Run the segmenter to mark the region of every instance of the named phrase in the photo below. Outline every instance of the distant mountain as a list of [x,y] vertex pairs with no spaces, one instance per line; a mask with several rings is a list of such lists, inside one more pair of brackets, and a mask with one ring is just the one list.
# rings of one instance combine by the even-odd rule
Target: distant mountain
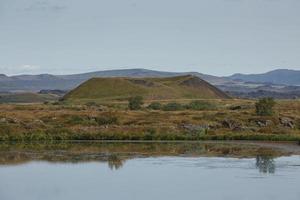
[[[292,88],[286,86],[300,86],[300,70],[284,70],[282,69],[276,70],[262,74],[237,74],[227,77],[221,77],[213,76],[196,72],[170,72],[141,69],[124,69],[120,70],[113,70],[99,71],[87,73],[66,75],[54,75],[48,74],[30,75],[7,76],[4,74],[0,74],[0,92],[37,92],[41,91],[50,93],[56,90],[64,91],[65,92],[73,89],[89,79],[97,77],[131,77],[135,78],[144,77],[168,77],[190,75],[196,76],[206,81],[224,91],[239,97],[252,97],[250,96],[257,97],[257,95],[269,95],[275,97],[281,96],[287,98],[300,96],[299,88]],[[272,95],[278,93],[279,95]]]
[[73,101],[81,101],[79,102],[98,100],[102,101],[121,100],[125,100],[130,97],[138,95],[147,100],[155,100],[178,99],[197,99],[201,98],[210,99],[227,99],[230,97],[220,90],[198,77],[191,75],[184,75],[186,76],[181,76],[153,78],[126,78],[122,77],[98,78],[94,78],[87,81],[65,95],[64,100]]
[[299,85],[300,87],[300,70],[291,70],[283,69],[280,69],[276,70],[261,74],[235,74],[229,77],[231,80],[235,80],[247,82],[266,83],[278,84],[291,85]]
[[0,92],[8,92],[25,91],[36,92],[42,90],[69,90],[74,88],[89,79],[96,77],[167,77],[191,74],[201,78],[213,84],[223,83],[227,79],[224,78],[203,74],[196,72],[185,72],[181,73],[175,72],[168,72],[158,71],[143,69],[125,69],[121,70],[109,70],[78,74],[68,75],[53,75],[49,74],[31,75],[5,76],[7,75],[0,74]]
[[55,101],[59,99],[60,97],[60,96],[52,94],[45,94],[31,93],[28,92],[24,93],[0,93],[0,103],[38,103],[50,101]]
[[57,76],[65,79],[70,80],[79,79],[83,80],[87,80],[94,77],[170,77],[175,76],[192,75],[196,76],[213,84],[226,82],[230,79],[205,74],[204,74],[197,72],[172,72],[160,71],[138,68],[136,69],[131,69],[111,70],[99,71],[87,73],[69,75]]

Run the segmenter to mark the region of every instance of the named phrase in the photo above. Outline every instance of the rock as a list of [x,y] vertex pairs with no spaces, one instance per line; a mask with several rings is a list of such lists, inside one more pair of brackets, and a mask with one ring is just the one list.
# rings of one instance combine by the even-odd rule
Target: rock
[[18,123],[19,123],[19,120],[15,118],[1,118],[0,121],[0,123],[7,123],[5,122],[10,123],[15,123],[13,124]]
[[20,122],[18,119],[14,118],[9,118],[8,121],[10,123],[14,123],[15,124]]
[[91,122],[96,122],[97,121],[97,117],[95,116],[88,116],[88,118],[87,116],[88,120],[93,121]]
[[234,105],[229,107],[230,110],[240,110],[251,109],[252,107],[252,106],[248,104],[246,105]]
[[230,107],[230,110],[238,110],[242,109],[242,106],[234,106]]
[[37,119],[32,122],[35,124],[42,124],[43,126],[44,122],[41,120]]
[[246,128],[241,126],[237,126],[232,129],[234,131],[242,131],[246,130]]
[[294,124],[293,120],[287,117],[282,117],[280,118],[279,119],[279,120],[282,126],[283,125],[284,127],[293,128],[294,128]]
[[34,127],[35,126],[31,123],[22,123],[22,125],[23,125],[25,129],[33,129]]
[[274,124],[273,121],[270,120],[258,119],[259,120],[255,120],[256,124],[260,127],[265,127],[270,126]]
[[208,125],[203,125],[187,124],[182,124],[181,126],[182,128],[187,130],[190,131],[204,131],[209,129],[211,127]]
[[242,129],[240,128],[242,128],[240,123],[230,119],[226,119],[222,121],[222,123],[223,127],[228,128],[232,130]]

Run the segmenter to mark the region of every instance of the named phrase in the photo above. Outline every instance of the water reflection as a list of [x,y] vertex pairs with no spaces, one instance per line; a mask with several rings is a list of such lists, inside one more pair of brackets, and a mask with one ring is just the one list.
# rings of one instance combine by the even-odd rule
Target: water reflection
[[80,143],[44,143],[46,144],[34,143],[26,144],[22,143],[16,144],[0,144],[0,165],[18,165],[33,161],[42,161],[64,163],[95,162],[93,161],[107,163],[109,168],[112,170],[120,170],[127,160],[142,157],[144,158],[149,157],[176,156],[185,157],[224,157],[247,158],[256,158],[256,166],[261,173],[275,173],[275,165],[274,158],[280,156],[287,155],[287,153],[271,148],[264,147],[260,145],[233,143],[196,142],[192,143],[129,143],[84,142]]
[[256,166],[259,170],[259,172],[264,173],[268,173],[272,174],[275,173],[275,167],[276,169],[274,158],[272,156],[268,156],[264,155],[266,156],[257,156],[256,159]]
[[125,162],[125,160],[123,160],[119,157],[116,155],[110,155],[108,158],[108,165],[111,170],[117,170],[121,168]]

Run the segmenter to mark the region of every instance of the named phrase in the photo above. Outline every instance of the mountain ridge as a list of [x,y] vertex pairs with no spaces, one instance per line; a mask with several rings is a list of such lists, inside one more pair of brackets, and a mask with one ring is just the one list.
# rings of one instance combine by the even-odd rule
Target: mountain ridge
[[[39,74],[39,75],[26,75],[7,76],[4,74],[0,74],[0,92],[38,92],[42,90],[50,92],[54,90],[68,91],[76,87],[89,79],[96,77],[168,77],[184,75],[193,75],[199,77],[204,80],[224,91],[239,97],[251,96],[256,97],[253,93],[257,93],[259,96],[264,97],[260,94],[270,94],[275,97],[280,96],[284,98],[295,98],[300,97],[300,92],[299,70],[292,70],[278,69],[262,74],[235,74],[231,76],[223,77],[214,76],[196,72],[175,72],[159,71],[139,68],[130,69],[108,70],[66,75]],[[275,78],[264,78],[274,75],[275,73]],[[291,92],[291,86],[296,86]],[[261,93],[261,90],[266,92]],[[279,94],[274,95],[274,92]]]
[[74,88],[82,83],[87,80],[96,77],[168,77],[191,74],[199,77],[213,84],[221,83],[227,80],[225,78],[209,75],[204,74],[196,72],[172,72],[160,71],[138,68],[132,69],[109,70],[90,72],[77,74],[63,75],[42,74],[34,75],[26,75],[28,74],[11,76],[0,77],[0,91],[4,92],[11,91],[32,91],[36,92],[42,90],[53,90],[57,89],[64,90],[69,90]]
[[300,70],[282,69],[277,69],[265,73],[257,74],[244,74],[238,73],[228,77],[232,80],[244,81],[248,81],[262,83],[282,84],[287,85],[300,85]]

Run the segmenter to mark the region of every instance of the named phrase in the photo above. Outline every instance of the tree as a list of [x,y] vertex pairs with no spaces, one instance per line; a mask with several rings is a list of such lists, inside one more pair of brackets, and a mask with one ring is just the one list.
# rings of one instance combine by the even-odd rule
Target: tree
[[275,105],[276,104],[273,98],[269,97],[267,98],[263,98],[258,101],[255,105],[256,109],[256,114],[262,116],[271,116],[274,112],[273,113],[273,108]]
[[128,106],[130,110],[137,110],[141,109],[141,108],[143,104],[143,97],[141,96],[135,96],[130,98],[129,97],[129,101]]

